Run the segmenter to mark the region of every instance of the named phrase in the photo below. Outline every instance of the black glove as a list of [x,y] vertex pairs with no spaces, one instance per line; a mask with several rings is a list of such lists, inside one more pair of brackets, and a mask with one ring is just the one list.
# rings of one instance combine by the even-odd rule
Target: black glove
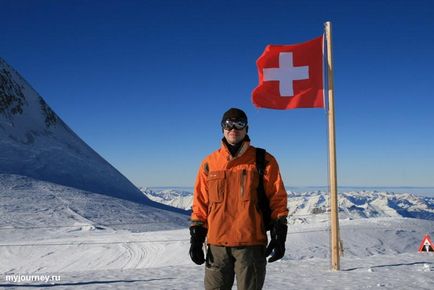
[[205,260],[203,249],[203,244],[205,240],[207,233],[207,229],[203,227],[200,225],[190,226],[190,233],[191,237],[190,242],[191,244],[189,252],[191,258],[193,262],[199,265],[204,264]]
[[271,240],[267,248],[265,254],[267,258],[271,253],[272,255],[268,260],[270,263],[280,259],[284,256],[285,252],[285,244],[287,233],[288,228],[286,218],[287,217],[283,217],[273,222],[272,230],[270,231],[271,235]]

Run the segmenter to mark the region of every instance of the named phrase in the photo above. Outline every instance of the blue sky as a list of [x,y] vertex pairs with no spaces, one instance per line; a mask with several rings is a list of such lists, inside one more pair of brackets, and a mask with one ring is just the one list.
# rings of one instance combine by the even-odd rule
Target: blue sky
[[434,2],[428,0],[388,1],[204,1],[197,0],[99,1],[46,1],[0,0],[2,25],[0,56],[19,71],[68,125],[85,141],[138,186],[192,186],[201,160],[208,154],[219,147],[222,135],[219,123],[223,112],[233,106],[243,108],[249,117],[252,145],[265,148],[277,158],[285,184],[289,186],[323,185],[327,183],[327,152],[326,115],[324,109],[303,109],[280,111],[254,108],[250,101],[252,89],[257,85],[256,61],[267,44],[292,44],[306,41],[322,34],[325,20],[333,23],[333,49],[334,53],[338,184],[356,186],[434,186],[434,55],[434,21],[432,17]]

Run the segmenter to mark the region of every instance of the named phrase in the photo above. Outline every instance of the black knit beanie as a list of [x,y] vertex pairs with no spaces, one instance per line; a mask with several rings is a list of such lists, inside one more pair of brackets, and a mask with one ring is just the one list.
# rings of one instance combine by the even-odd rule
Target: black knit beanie
[[248,120],[247,117],[247,116],[243,110],[236,108],[231,108],[223,114],[222,121],[221,121],[222,123],[229,119],[236,120],[245,121],[247,125]]

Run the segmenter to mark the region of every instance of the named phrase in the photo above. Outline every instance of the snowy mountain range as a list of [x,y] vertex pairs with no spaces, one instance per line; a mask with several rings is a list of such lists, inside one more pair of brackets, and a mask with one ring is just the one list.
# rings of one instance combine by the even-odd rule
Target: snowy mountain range
[[159,203],[169,205],[173,207],[180,208],[186,210],[191,210],[193,200],[193,196],[192,191],[187,190],[180,188],[155,188],[139,187],[143,194],[149,198],[149,199]]
[[[434,197],[427,197],[419,196],[409,193],[378,192],[376,191],[352,191],[339,193],[338,201],[340,218],[345,219],[367,218],[374,217],[407,217],[434,220]],[[309,223],[313,221],[324,220],[328,219],[329,206],[327,193],[320,191],[303,192],[299,193],[288,191],[289,222],[294,223]],[[193,197],[191,191],[163,188],[141,188],[142,192],[149,198],[157,202],[180,208],[187,210],[191,209]]]

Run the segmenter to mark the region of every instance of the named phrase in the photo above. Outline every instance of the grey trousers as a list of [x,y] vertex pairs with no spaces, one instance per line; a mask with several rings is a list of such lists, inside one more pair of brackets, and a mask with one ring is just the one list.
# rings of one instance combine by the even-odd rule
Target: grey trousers
[[265,246],[228,247],[209,245],[205,267],[205,277],[204,282],[206,290],[228,290],[232,288],[234,281],[234,276],[236,276],[238,290],[258,290],[262,289],[264,283],[266,271],[266,267]]

